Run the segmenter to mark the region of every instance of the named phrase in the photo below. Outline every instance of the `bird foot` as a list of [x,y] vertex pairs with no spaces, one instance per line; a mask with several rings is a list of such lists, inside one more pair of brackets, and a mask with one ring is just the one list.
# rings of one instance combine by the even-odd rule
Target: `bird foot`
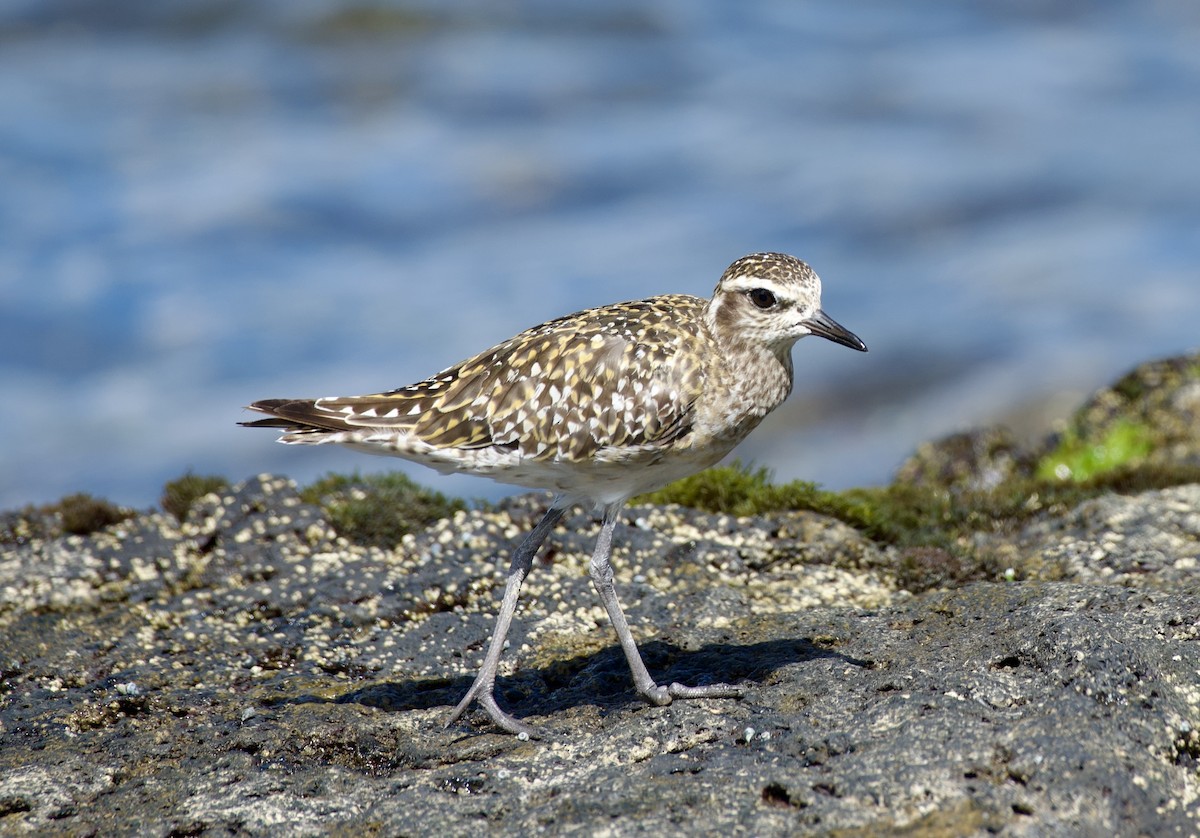
[[515,718],[500,708],[494,698],[491,684],[485,685],[477,681],[454,709],[445,724],[447,728],[458,721],[473,701],[477,702],[494,724],[507,732],[524,738],[537,739],[541,737],[536,729]]
[[720,698],[741,698],[744,694],[744,690],[741,686],[724,684],[714,684],[694,687],[676,683],[668,685],[651,685],[647,688],[639,689],[641,696],[649,703],[656,706],[663,706],[668,705],[675,699]]

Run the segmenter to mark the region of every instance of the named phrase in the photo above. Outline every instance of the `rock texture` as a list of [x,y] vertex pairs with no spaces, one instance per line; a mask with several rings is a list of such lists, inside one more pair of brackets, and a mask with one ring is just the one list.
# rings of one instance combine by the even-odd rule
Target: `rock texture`
[[[0,833],[186,835],[233,834],[668,834],[1196,835],[1200,822],[1200,484],[1100,497],[1035,518],[1012,534],[980,533],[972,547],[1015,571],[948,590],[910,593],[897,580],[898,552],[833,519],[801,511],[741,520],[676,508],[631,508],[618,530],[614,562],[622,599],[651,671],[662,680],[744,682],[746,698],[642,705],[585,570],[598,522],[577,512],[555,529],[527,585],[497,692],[502,703],[545,733],[539,742],[496,733],[479,713],[449,731],[441,725],[484,652],[509,550],[541,513],[545,499],[529,495],[488,511],[460,512],[388,550],[350,545],[287,479],[263,476],[201,500],[182,524],[166,514],[145,513],[86,536],[11,535],[0,548]],[[980,446],[948,444],[1007,470],[1024,457],[1000,436]],[[916,477],[961,485],[994,480],[965,467],[936,467]]]

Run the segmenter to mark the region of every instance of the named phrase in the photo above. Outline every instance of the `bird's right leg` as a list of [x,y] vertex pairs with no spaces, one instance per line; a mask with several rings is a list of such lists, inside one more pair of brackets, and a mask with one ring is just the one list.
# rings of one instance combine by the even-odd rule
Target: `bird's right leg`
[[519,546],[512,556],[505,589],[494,631],[482,665],[472,685],[465,696],[454,709],[445,726],[451,725],[460,718],[472,701],[476,701],[496,725],[511,733],[537,737],[534,729],[513,717],[501,709],[494,699],[493,692],[499,661],[514,614],[522,584],[532,567],[533,560],[541,544],[566,509],[553,504],[545,515]]
[[590,565],[591,579],[609,615],[630,668],[637,692],[650,704],[658,706],[668,705],[676,698],[738,698],[744,693],[740,686],[724,684],[711,684],[700,686],[689,686],[678,683],[660,685],[655,682],[645,666],[615,592],[613,572],[610,563],[613,531],[621,505],[615,504],[606,508]]

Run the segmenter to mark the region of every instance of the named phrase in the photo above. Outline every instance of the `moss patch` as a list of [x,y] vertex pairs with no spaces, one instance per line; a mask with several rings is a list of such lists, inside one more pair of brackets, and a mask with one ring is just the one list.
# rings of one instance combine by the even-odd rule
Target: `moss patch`
[[802,481],[774,485],[768,469],[737,464],[713,468],[636,499],[635,503],[674,503],[732,515],[743,516],[786,510],[809,510],[841,519],[877,542],[907,550],[944,551],[950,558],[937,551],[912,553],[915,574],[930,577],[973,578],[974,570],[953,567],[953,558],[970,553],[969,537],[976,532],[1009,532],[1036,516],[1065,511],[1086,500],[1108,492],[1131,493],[1200,481],[1200,466],[1115,465],[1074,481],[1015,476],[988,490],[955,489],[904,483],[831,492]]
[[439,492],[420,486],[401,472],[372,475],[328,475],[300,491],[302,499],[323,507],[338,533],[359,544],[391,548],[406,534],[423,529],[438,520],[449,517],[455,512],[466,508],[465,501],[448,498]]
[[86,493],[76,493],[65,497],[55,503],[38,506],[30,505],[16,512],[0,514],[0,544],[19,545],[35,539],[51,539],[66,535],[87,535],[133,517],[135,512]]
[[135,513],[131,510],[124,509],[106,500],[100,499],[86,493],[77,493],[65,497],[57,503],[57,511],[60,516],[64,533],[84,535],[91,533],[133,517]]
[[632,503],[677,504],[740,517],[787,510],[809,510],[837,518],[862,531],[874,540],[885,543],[933,544],[936,533],[970,515],[969,509],[954,505],[948,491],[903,484],[874,488],[861,488],[838,492],[826,491],[807,481],[774,484],[769,469],[736,463],[729,466],[716,467],[678,481],[662,489],[635,499]]
[[1113,470],[1138,463],[1150,455],[1154,447],[1154,433],[1149,427],[1128,419],[1120,419],[1113,423],[1099,440],[1084,439],[1073,429],[1066,432],[1057,447],[1039,462],[1036,473],[1038,478],[1047,481],[1060,480],[1086,481]]
[[188,472],[184,476],[165,484],[160,503],[163,509],[182,523],[194,502],[205,495],[225,489],[230,485],[227,479],[217,476],[202,476]]
[[764,467],[757,468],[735,461],[732,465],[715,467],[681,479],[664,488],[632,499],[633,504],[674,504],[742,517],[784,509],[809,509],[820,502],[820,496],[831,494],[819,490],[815,484],[803,481],[795,481],[785,484],[772,483],[770,470]]

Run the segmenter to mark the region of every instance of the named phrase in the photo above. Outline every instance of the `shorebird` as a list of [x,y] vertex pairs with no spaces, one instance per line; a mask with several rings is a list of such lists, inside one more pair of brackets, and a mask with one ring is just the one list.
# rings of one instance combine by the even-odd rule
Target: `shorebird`
[[453,724],[474,701],[506,732],[535,736],[533,728],[499,708],[493,694],[498,665],[522,585],[539,547],[568,507],[579,502],[599,511],[603,518],[588,572],[612,622],[640,696],[653,705],[669,705],[674,699],[740,697],[739,685],[658,685],[647,671],[615,593],[610,558],[613,533],[619,511],[629,499],[716,464],[789,395],[793,384],[792,347],[800,338],[813,334],[863,352],[866,344],[820,309],[821,281],[807,264],[787,254],[757,253],[736,260],[722,275],[710,299],[674,294],[592,308],[535,326],[496,346],[415,384],[365,396],[259,400],[248,407],[271,417],[241,424],[283,430],[279,441],[288,444],[340,444],[371,453],[403,457],[445,472],[466,472],[555,494],[548,511],[514,552],[492,638],[475,680],[446,723]]

